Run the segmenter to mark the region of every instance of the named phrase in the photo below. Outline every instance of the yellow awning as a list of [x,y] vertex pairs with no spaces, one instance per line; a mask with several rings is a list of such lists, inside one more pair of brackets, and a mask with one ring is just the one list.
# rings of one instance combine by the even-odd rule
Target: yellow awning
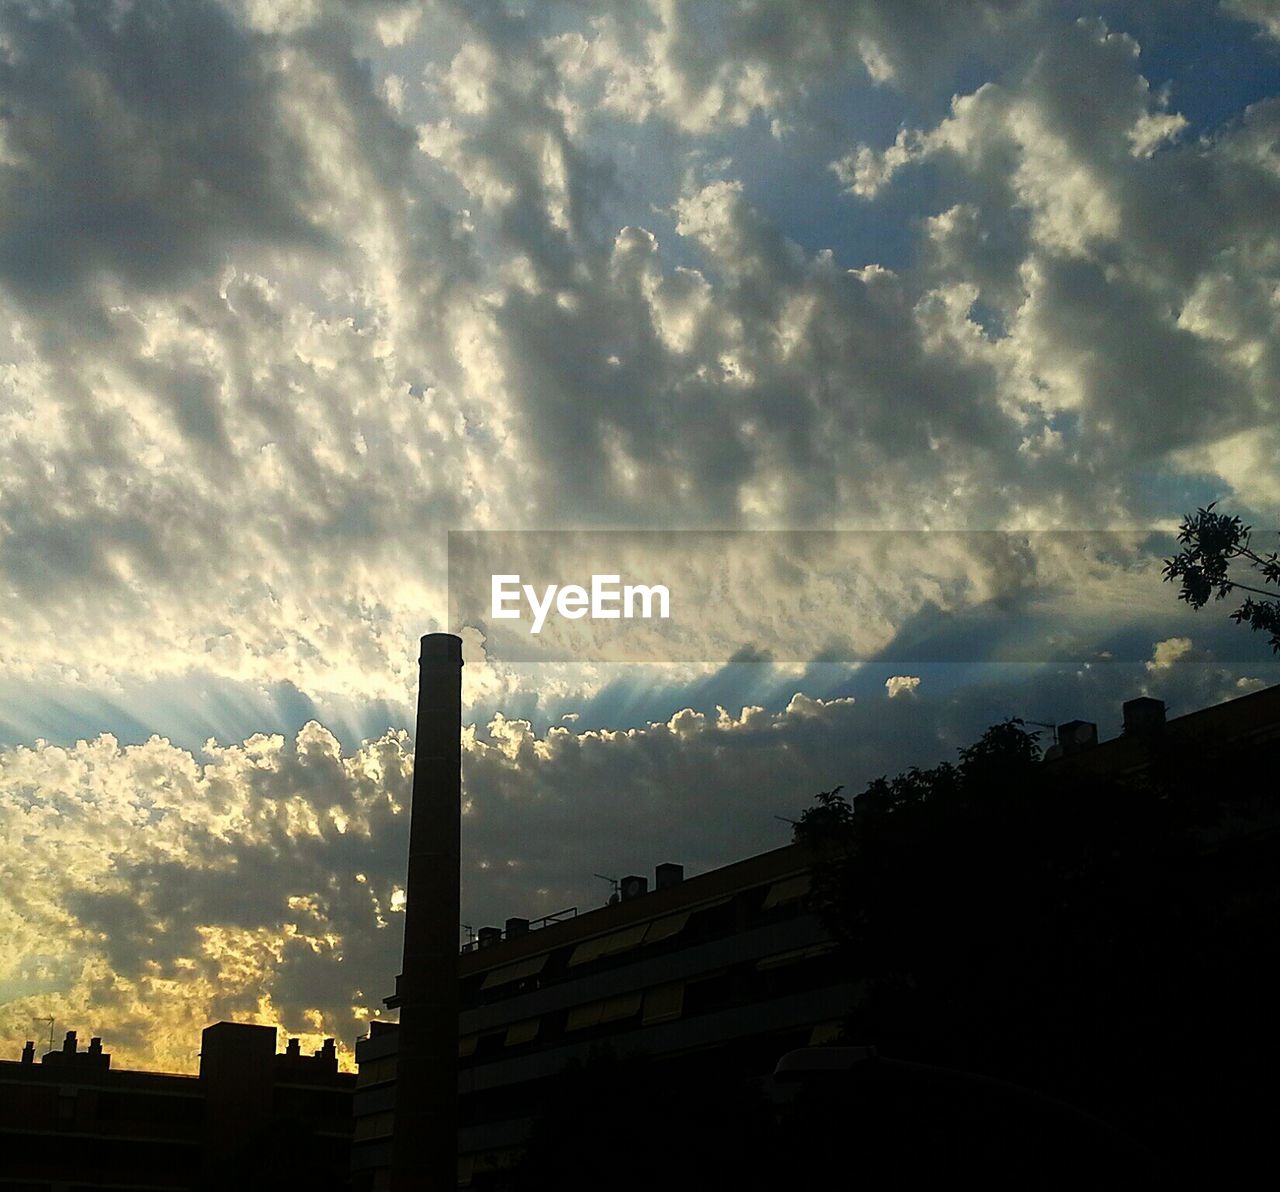
[[612,955],[639,946],[644,940],[649,923],[642,923],[595,939],[586,941],[577,946],[569,961],[570,967],[589,962],[607,955]]
[[566,1031],[572,1031],[594,1026],[599,1024],[603,1003],[598,1001],[571,1009],[566,1022]]
[[684,982],[677,982],[651,988],[645,992],[642,1021],[645,1025],[673,1020],[680,1017],[683,1006]]
[[549,959],[549,954],[544,953],[488,972],[479,988],[486,989],[514,982],[540,973]]
[[627,1018],[640,1011],[642,994],[637,991],[573,1008],[569,1013],[565,1030],[572,1031]]
[[599,958],[603,953],[610,937],[606,935],[578,944],[568,962],[569,967],[571,967],[592,961]]
[[801,899],[809,893],[811,882],[810,874],[804,873],[774,883],[764,901],[763,909],[767,910],[785,903]]
[[612,934],[608,937],[604,955],[611,955],[637,947],[644,941],[649,924],[641,923]]
[[649,924],[644,939],[644,944],[653,944],[672,937],[682,931],[688,922],[689,912],[685,911],[655,920]]
[[784,966],[821,956],[833,950],[835,946],[832,942],[825,942],[803,948],[791,950],[761,959],[756,964],[757,970],[765,970]]
[[505,1046],[514,1046],[532,1041],[538,1035],[540,1024],[540,1018],[535,1018],[514,1023],[508,1027],[505,1040]]
[[621,1020],[630,1017],[638,1012],[641,1007],[642,994],[639,990],[628,994],[621,995],[605,1000],[601,1005],[600,1023],[604,1023]]
[[812,1029],[809,1042],[809,1046],[820,1046],[832,1044],[838,1042],[843,1035],[843,1024],[838,1021],[816,1024]]

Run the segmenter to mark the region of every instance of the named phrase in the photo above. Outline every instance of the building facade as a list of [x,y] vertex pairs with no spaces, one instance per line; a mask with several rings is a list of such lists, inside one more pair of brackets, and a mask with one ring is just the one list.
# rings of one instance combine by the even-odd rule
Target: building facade
[[[605,1050],[622,1058],[637,1057],[679,1079],[680,1063],[702,1057],[701,1074],[718,1069],[767,1078],[788,1051],[838,1041],[841,1022],[861,995],[809,899],[813,855],[793,844],[685,880],[680,866],[659,865],[653,878],[624,877],[616,901],[586,913],[567,912],[536,923],[510,918],[504,928],[483,928],[458,961],[458,1185],[497,1188],[527,1148],[547,1110],[555,1110],[559,1075]],[[1058,725],[1045,769],[1087,785],[1095,780],[1130,779],[1227,750],[1233,759],[1273,757],[1280,740],[1280,687],[1275,687],[1168,720],[1163,703],[1144,697],[1127,702],[1120,734],[1100,742],[1097,725],[1080,720]],[[358,1192],[391,1188],[397,1084],[398,1029],[393,1022],[375,1022],[356,1048],[359,1077],[354,1101],[353,1188]],[[1272,807],[1255,807],[1229,833],[1265,848],[1280,825]],[[1230,783],[1210,776],[1202,795],[1222,801],[1247,791],[1248,782],[1234,770]],[[402,976],[387,1007],[401,1006]]]
[[61,1048],[36,1058],[34,1043],[28,1042],[19,1061],[0,1061],[0,1192],[85,1192],[89,1189],[137,1190],[283,1187],[346,1188],[350,1151],[352,1074],[339,1072],[333,1040],[311,1055],[303,1055],[296,1038],[277,1054],[275,1027],[223,1022],[203,1030],[199,1074],[187,1075],[116,1069],[96,1037],[82,1051],[73,1032],[68,1032]]
[[[618,899],[605,907],[535,925],[511,918],[503,929],[489,928],[461,956],[459,978],[459,1186],[478,1188],[497,1181],[520,1154],[559,1074],[604,1048],[617,1057],[659,1062],[697,1055],[766,1078],[786,1051],[838,1038],[840,1023],[858,992],[834,964],[833,943],[808,902],[811,856],[791,845],[685,880],[679,865],[659,865],[652,888],[643,876],[623,878]],[[388,1186],[397,1040],[395,1024],[376,1023],[356,1050],[359,1073],[355,1102],[354,1188],[374,1190]]]

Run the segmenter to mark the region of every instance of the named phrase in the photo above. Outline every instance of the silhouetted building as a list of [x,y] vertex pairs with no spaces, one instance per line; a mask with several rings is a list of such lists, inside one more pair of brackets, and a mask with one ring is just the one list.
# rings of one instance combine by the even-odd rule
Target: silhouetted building
[[[462,950],[458,972],[458,1184],[467,1188],[501,1182],[501,1173],[520,1156],[538,1116],[555,1096],[556,1076],[603,1045],[619,1056],[645,1057],[665,1072],[675,1072],[681,1057],[701,1056],[710,1066],[767,1077],[788,1050],[834,1042],[859,989],[835,958],[833,943],[808,901],[812,855],[791,845],[685,880],[679,865],[658,865],[652,891],[643,875],[627,876],[608,906],[579,915],[573,909],[534,923],[518,918],[479,931],[477,940]],[[1100,742],[1096,724],[1075,720],[1059,726],[1047,761],[1077,772],[1081,778],[1132,775],[1205,746],[1269,746],[1280,740],[1280,688],[1273,688],[1169,720],[1162,702],[1145,696],[1125,703],[1122,735]],[[353,1187],[359,1192],[390,1188],[401,1034],[395,1023],[375,1022],[356,1048],[359,1073],[354,1105]],[[449,682],[433,749],[442,755],[433,816],[454,793],[452,744],[457,727],[449,654]],[[403,1006],[406,976],[400,976],[388,1008]],[[422,964],[406,946],[405,970],[414,973]]]
[[82,1189],[207,1189],[303,1186],[319,1189],[346,1188],[350,1150],[352,1074],[339,1072],[333,1040],[308,1057],[293,1038],[284,1053],[277,1054],[275,1027],[223,1022],[204,1029],[197,1076],[115,1069],[97,1037],[85,1051],[78,1048],[75,1031],[68,1032],[61,1049],[48,1052],[36,1063],[35,1044],[27,1042],[20,1061],[0,1061],[0,1188],[38,1192],[70,1192]]
[[[652,891],[642,876],[623,878],[618,901],[597,910],[540,921],[508,920],[504,929],[487,929],[461,955],[459,982],[459,1185],[478,1187],[517,1158],[556,1078],[572,1060],[584,1060],[604,1043],[619,1057],[666,1061],[696,1053],[724,1067],[766,1078],[785,1051],[834,1040],[856,989],[834,966],[832,940],[808,905],[810,854],[790,845],[683,881],[679,865],[659,865]],[[356,1189],[386,1188],[398,1032],[393,1024],[373,1023],[369,1037],[357,1043],[358,1077],[353,1165]],[[385,1001],[393,1009],[400,1001],[395,994]]]
[[1273,686],[1169,720],[1163,700],[1140,696],[1123,704],[1123,726],[1119,735],[1100,742],[1097,724],[1076,720],[1057,726],[1056,742],[1046,752],[1046,761],[1060,761],[1085,774],[1123,776],[1146,770],[1179,750],[1220,749],[1227,746],[1254,749],[1280,741],[1280,686]]

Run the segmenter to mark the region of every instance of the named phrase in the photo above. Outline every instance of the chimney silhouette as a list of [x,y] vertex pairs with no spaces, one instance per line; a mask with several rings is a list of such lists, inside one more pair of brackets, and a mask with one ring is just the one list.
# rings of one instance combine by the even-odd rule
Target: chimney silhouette
[[458,925],[460,917],[461,639],[439,632],[422,637],[406,895],[395,1114],[392,1159],[392,1188],[398,1192],[453,1192],[457,1184]]

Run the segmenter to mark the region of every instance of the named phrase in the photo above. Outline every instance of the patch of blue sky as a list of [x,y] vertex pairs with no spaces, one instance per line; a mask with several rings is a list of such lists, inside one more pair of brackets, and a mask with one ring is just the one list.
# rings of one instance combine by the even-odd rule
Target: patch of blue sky
[[38,686],[11,680],[0,686],[0,747],[32,744],[39,738],[64,747],[108,732],[125,746],[143,743],[154,735],[198,754],[209,739],[223,746],[237,744],[256,733],[276,733],[290,737],[312,719],[322,724],[349,750],[391,728],[412,728],[413,716],[410,705],[383,700],[359,700],[339,695],[311,697],[286,681],[264,686],[197,673],[122,684],[118,692],[104,693],[78,687]]
[[829,248],[843,268],[860,268],[871,263],[898,270],[910,264],[919,219],[935,213],[940,204],[933,171],[927,167],[911,170],[909,178],[895,183],[893,203],[874,203],[846,194],[830,165],[864,142],[879,147],[892,143],[907,111],[902,95],[857,76],[834,81],[813,96],[775,132],[771,121],[758,111],[743,127],[720,127],[692,138],[654,116],[638,124],[611,113],[593,115],[590,141],[593,151],[613,159],[617,183],[602,200],[602,216],[606,227],[642,226],[658,237],[666,267],[708,268],[697,246],[677,236],[674,206],[682,193],[719,180],[740,181],[745,199],[781,232],[812,255]]
[[1169,468],[1147,469],[1134,473],[1130,479],[1131,491],[1131,504],[1136,515],[1148,517],[1153,524],[1189,513],[1212,502],[1226,498],[1229,504],[1229,493],[1222,479],[1210,473],[1183,473]]
[[[839,267],[857,269],[873,264],[901,272],[913,262],[920,221],[936,212],[941,205],[934,169],[917,167],[894,184],[891,202],[870,201],[845,193],[830,163],[849,153],[857,144],[888,145],[896,135],[896,127],[882,134],[855,135],[842,144],[821,144],[813,133],[799,131],[774,139],[763,120],[757,119],[744,129],[733,157],[735,176],[741,180],[745,197],[771,222],[811,255],[830,249]],[[862,87],[864,94],[875,90]]]
[[1141,46],[1139,69],[1155,91],[1170,87],[1170,109],[1179,112],[1189,121],[1183,137],[1193,138],[1210,134],[1239,117],[1247,106],[1280,93],[1280,43],[1267,36],[1259,25],[1232,14],[1230,10],[1210,0],[1176,0],[1160,4],[1128,3],[1077,4],[1079,12],[1100,15],[1111,30],[1129,33]]

